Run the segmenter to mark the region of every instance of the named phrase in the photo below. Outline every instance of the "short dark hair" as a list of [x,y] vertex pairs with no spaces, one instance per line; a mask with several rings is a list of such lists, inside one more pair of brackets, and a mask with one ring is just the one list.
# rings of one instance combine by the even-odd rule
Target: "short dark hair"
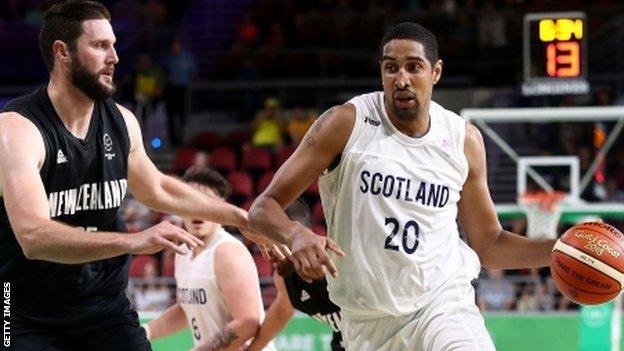
[[182,178],[186,183],[197,183],[208,187],[215,191],[217,195],[225,199],[231,194],[231,187],[228,181],[219,173],[213,169],[208,167],[201,167],[195,166],[187,169]]
[[82,0],[70,0],[53,5],[45,14],[41,30],[39,36],[39,46],[45,64],[49,71],[52,71],[54,64],[54,59],[52,50],[52,46],[55,40],[60,40],[67,44],[70,50],[74,51],[76,47],[76,40],[83,33],[83,29],[82,25],[84,21],[89,20],[102,19],[111,20],[111,15],[104,5],[96,1]]
[[379,49],[379,54],[380,60],[383,56],[383,50],[385,45],[389,42],[396,39],[406,39],[415,41],[422,44],[425,51],[425,56],[430,62],[432,66],[438,61],[438,45],[437,40],[434,34],[423,26],[413,22],[402,22],[392,27],[384,34]]

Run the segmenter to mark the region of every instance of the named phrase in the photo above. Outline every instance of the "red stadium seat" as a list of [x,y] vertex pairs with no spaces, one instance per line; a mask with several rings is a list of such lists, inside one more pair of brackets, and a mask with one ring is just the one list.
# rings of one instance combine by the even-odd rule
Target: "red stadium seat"
[[314,224],[311,229],[315,233],[322,236],[327,236],[327,230],[324,224]]
[[319,195],[319,191],[318,182],[316,179],[305,192],[308,194],[312,195],[317,196]]
[[243,151],[242,159],[241,164],[241,168],[247,170],[253,174],[259,175],[271,169],[272,167],[272,157],[271,152],[264,148],[253,147]]
[[257,195],[263,192],[268,186],[272,180],[274,176],[275,172],[273,171],[268,171],[263,174],[260,177],[256,184],[256,193]]
[[129,277],[142,277],[143,275],[144,269],[147,264],[153,264],[158,268],[158,260],[154,256],[148,255],[137,255],[132,258],[129,271]]
[[174,167],[175,171],[179,173],[182,172],[188,168],[193,164],[195,157],[198,151],[194,148],[188,147],[179,150],[176,154],[174,161]]
[[275,166],[278,167],[282,165],[294,152],[296,150],[296,146],[294,145],[286,145],[281,147],[276,151],[275,156]]
[[201,149],[209,150],[219,145],[221,140],[221,135],[218,133],[210,131],[205,131],[207,132],[202,132],[194,136],[191,140],[189,144],[194,147]]
[[228,134],[222,138],[222,143],[223,143],[232,147],[240,148],[243,145],[251,143],[251,133],[248,131],[237,131]]
[[221,147],[214,150],[210,153],[210,159],[209,163],[211,167],[223,173],[227,173],[235,169],[236,169],[236,162],[237,164],[236,154],[233,150],[227,147]]
[[252,198],[247,198],[241,203],[240,207],[248,211],[253,203],[254,199]]
[[175,272],[175,266],[174,268],[175,258],[175,252],[168,250],[163,251],[163,252],[161,268],[161,276],[166,277],[173,277]]
[[261,278],[272,277],[273,272],[274,268],[272,262],[268,260],[267,260],[259,253],[252,253],[252,256],[256,266],[258,272],[258,276]]
[[250,175],[243,171],[232,171],[227,177],[228,182],[232,185],[232,193],[230,198],[233,203],[238,206],[247,199],[253,196],[253,180]]

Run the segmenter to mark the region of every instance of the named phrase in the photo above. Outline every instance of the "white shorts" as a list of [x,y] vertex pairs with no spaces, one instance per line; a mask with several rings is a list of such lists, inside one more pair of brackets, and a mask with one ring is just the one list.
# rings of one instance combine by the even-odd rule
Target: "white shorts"
[[436,296],[431,303],[413,314],[396,317],[387,317],[376,319],[359,320],[351,318],[343,312],[341,328],[347,350],[358,351],[486,351],[495,350],[492,340],[485,326],[484,320],[475,303],[475,292],[469,281],[464,278],[456,278],[448,281],[436,290]]

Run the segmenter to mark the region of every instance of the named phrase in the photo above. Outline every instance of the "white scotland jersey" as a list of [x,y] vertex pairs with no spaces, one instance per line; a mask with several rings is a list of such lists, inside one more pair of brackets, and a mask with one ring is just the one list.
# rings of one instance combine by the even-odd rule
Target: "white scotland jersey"
[[415,312],[433,298],[431,291],[452,277],[462,274],[473,280],[478,275],[480,265],[477,255],[460,239],[456,225],[457,205],[463,185],[468,176],[468,164],[464,152],[465,120],[432,101],[430,107],[430,129],[423,137],[410,137],[400,132],[391,122],[385,110],[382,91],[357,96],[349,101],[356,108],[356,119],[354,127],[337,168],[319,177],[319,188],[328,228],[328,233],[347,254],[344,258],[331,255],[340,273],[339,279],[328,278],[330,298],[353,318],[373,318],[404,315]]
[[[215,235],[205,249],[193,258],[192,254],[175,256],[175,276],[177,287],[177,299],[185,313],[193,338],[194,344],[197,346],[210,340],[213,336],[222,331],[225,325],[231,321],[226,302],[218,286],[214,268],[214,255],[217,248],[222,243],[231,242],[244,246],[240,241],[233,237],[222,228]],[[264,311],[262,302],[258,300],[258,308],[260,312],[261,322],[264,318]],[[263,350],[270,351],[276,351],[271,342]],[[258,284],[257,289],[260,289]]]

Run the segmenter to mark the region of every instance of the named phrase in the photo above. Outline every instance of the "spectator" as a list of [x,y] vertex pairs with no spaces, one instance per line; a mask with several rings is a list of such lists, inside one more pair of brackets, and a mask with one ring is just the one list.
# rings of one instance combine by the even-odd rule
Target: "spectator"
[[624,193],[619,187],[616,178],[607,178],[605,182],[606,197],[605,200],[607,202],[615,202],[624,203]]
[[508,41],[506,31],[505,17],[496,6],[494,0],[488,0],[485,5],[479,17],[478,28],[479,40],[479,44],[484,47],[502,47],[507,45]]
[[317,118],[314,114],[308,112],[301,108],[297,108],[293,110],[292,115],[288,122],[288,126],[287,126],[290,139],[293,145],[298,145],[305,135],[305,134]]
[[255,22],[254,22],[252,17],[250,13],[246,13],[243,22],[239,26],[238,30],[237,39],[242,43],[249,46],[254,46],[259,38],[259,29]]
[[158,281],[158,267],[152,263],[147,263],[144,267],[143,277],[145,281],[145,286],[135,297],[135,303],[138,311],[161,311],[167,308],[172,304],[171,291],[165,286]]
[[[549,292],[545,283],[538,283],[536,289],[536,297],[538,304],[538,309],[541,311],[552,311],[554,307],[554,296]],[[566,299],[563,296],[562,299]]]
[[137,118],[143,124],[144,132],[146,127],[145,123],[155,112],[156,106],[163,94],[164,84],[163,74],[161,69],[153,65],[151,55],[144,53],[139,56],[134,77],[134,88],[136,105],[135,108],[135,114]]
[[141,231],[155,224],[150,222],[150,209],[133,198],[129,198],[125,200],[121,210],[127,227],[128,231],[132,233]]
[[532,312],[538,310],[538,301],[535,295],[535,286],[529,283],[525,285],[519,298],[516,305],[516,309],[521,312]]
[[271,97],[265,100],[264,105],[264,109],[257,114],[252,123],[253,129],[252,142],[254,146],[268,147],[273,148],[279,147],[283,143],[282,130],[282,121],[280,105],[278,99]]
[[498,269],[488,269],[488,279],[481,280],[478,287],[478,305],[482,311],[508,311],[512,308],[515,298],[515,288],[513,284],[503,278],[503,271]]
[[172,145],[176,146],[181,144],[183,140],[183,127],[186,122],[188,114],[187,105],[186,101],[189,93],[189,88],[190,84],[197,72],[197,64],[194,55],[188,51],[184,49],[180,40],[175,39],[171,44],[169,53],[165,60],[165,65],[167,73],[166,100],[170,140]]

